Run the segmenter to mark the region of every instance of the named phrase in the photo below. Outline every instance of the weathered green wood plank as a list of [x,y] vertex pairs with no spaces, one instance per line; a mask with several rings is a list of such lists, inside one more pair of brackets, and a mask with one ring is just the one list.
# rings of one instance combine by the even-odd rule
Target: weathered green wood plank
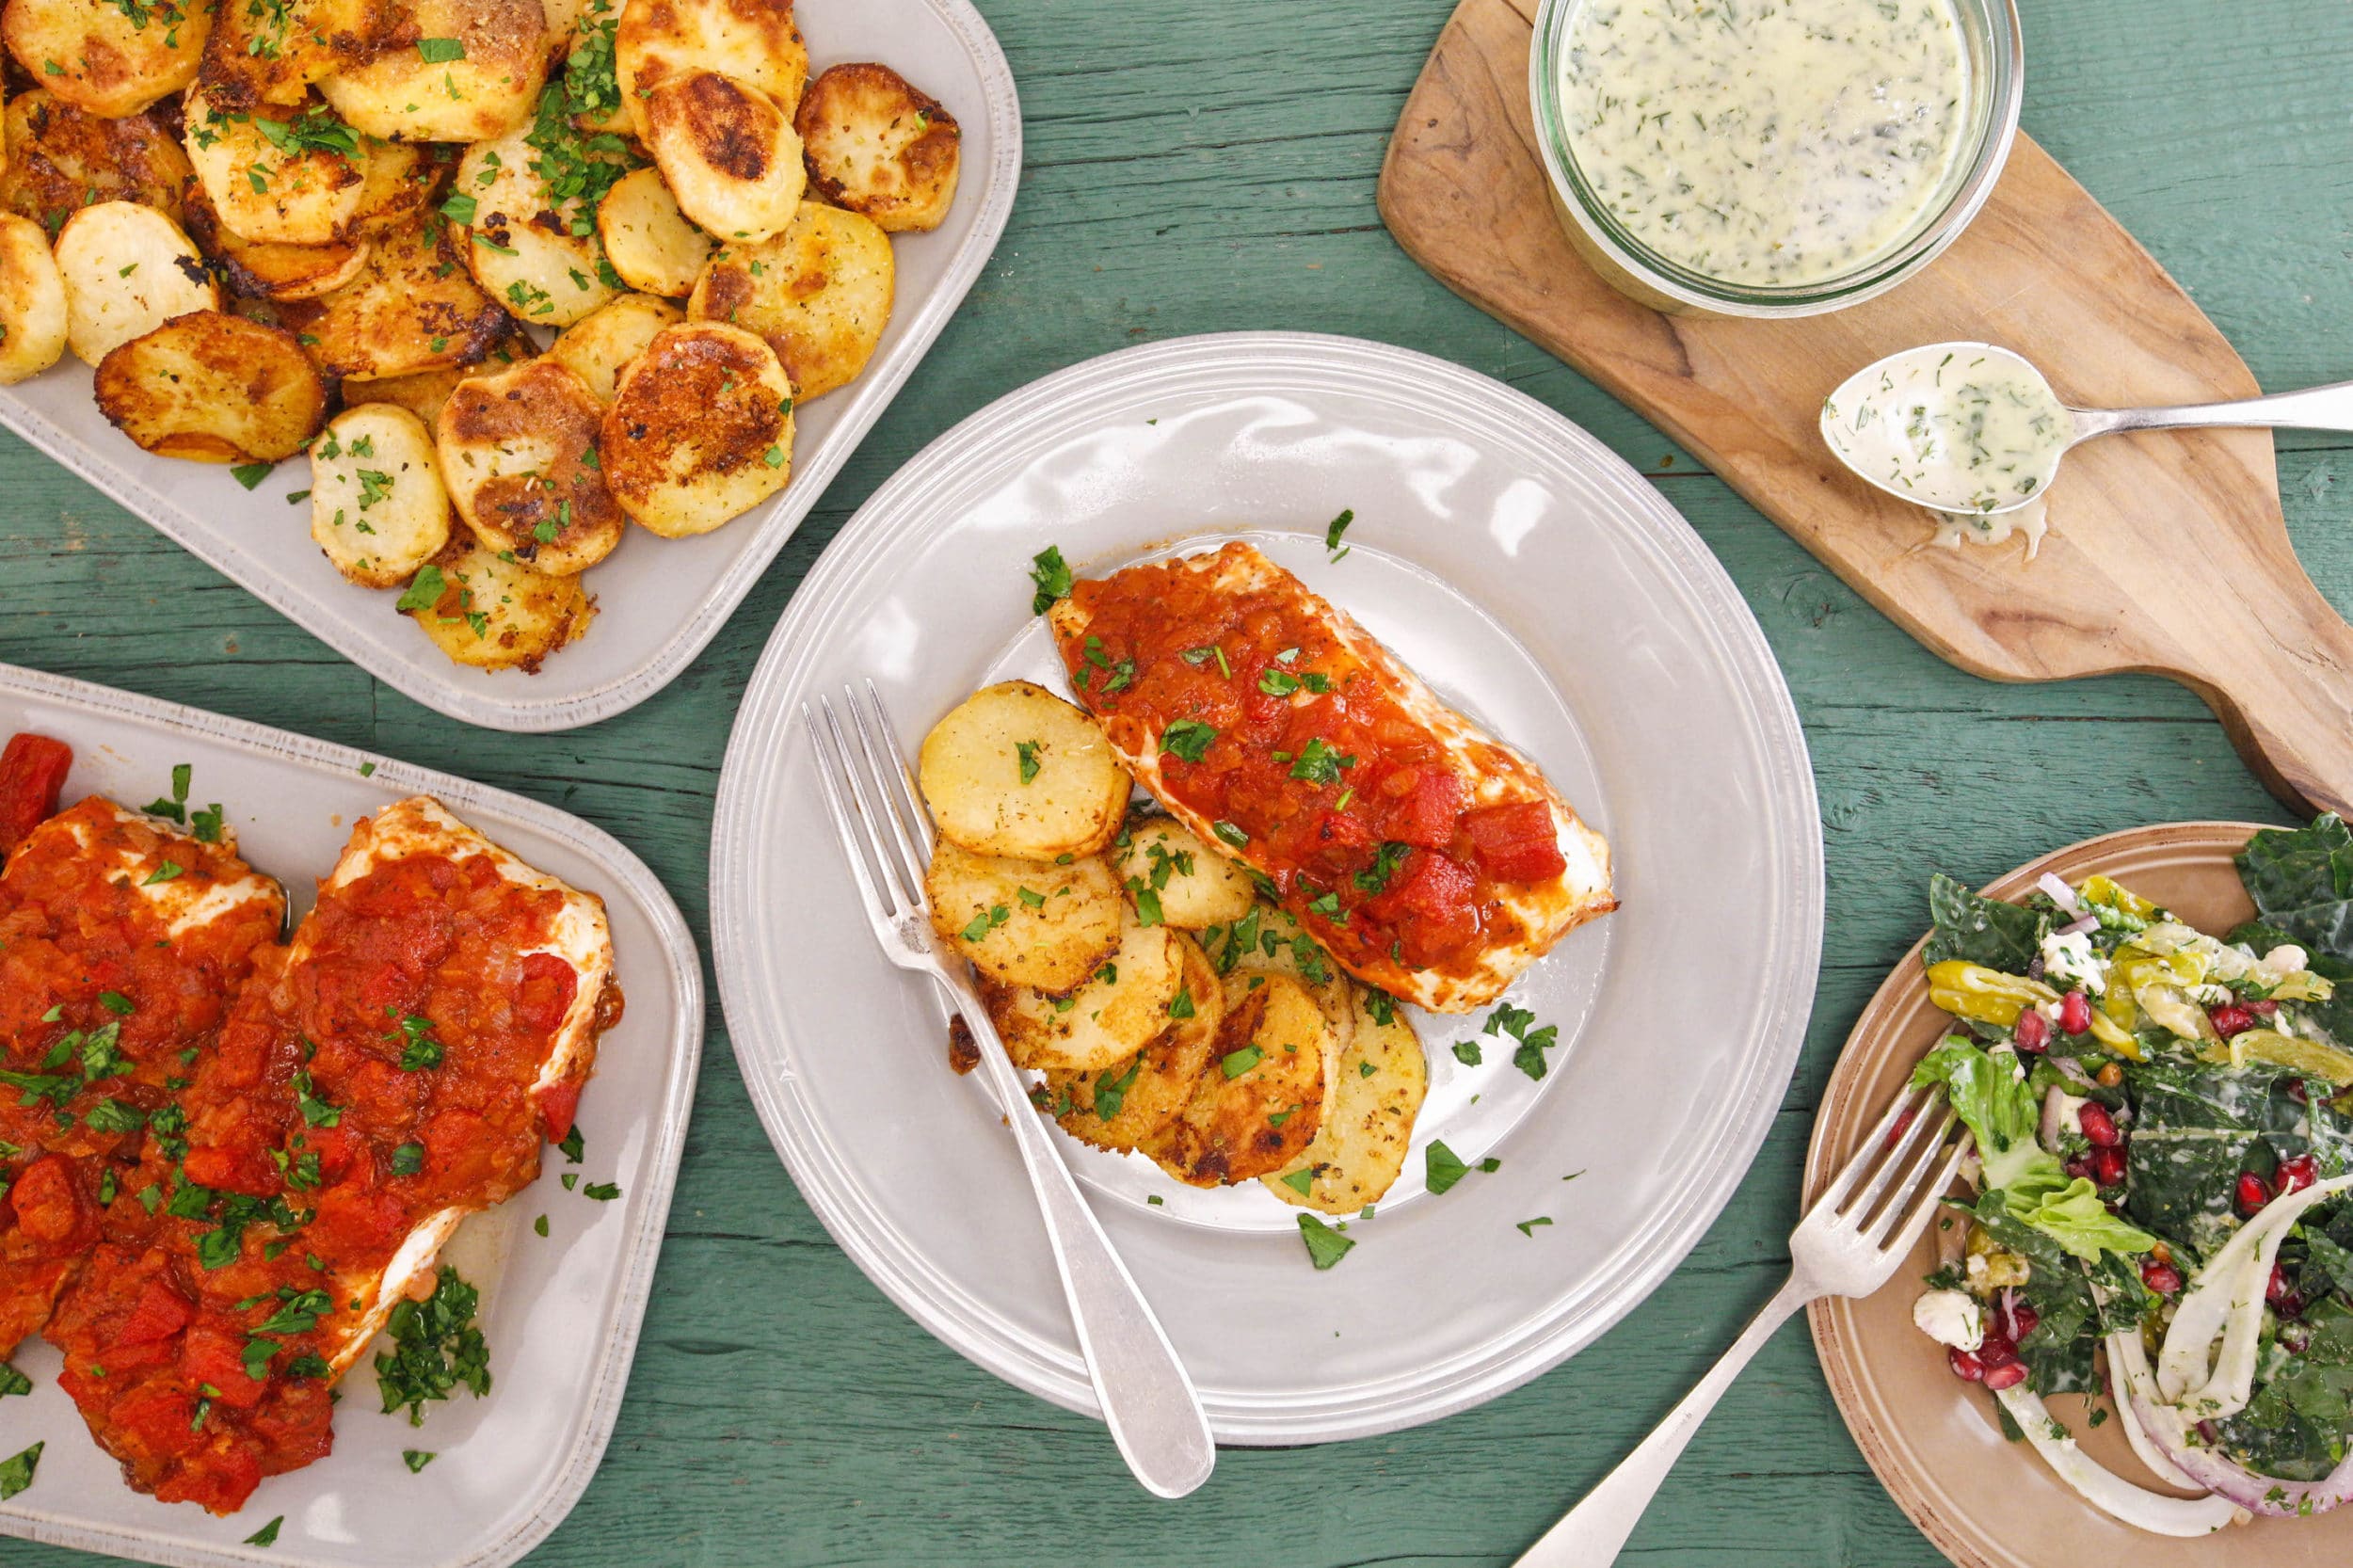
[[[1659,482],[1728,565],[1790,675],[1821,785],[1830,879],[1830,943],[1806,1056],[1743,1192],[1673,1282],[1586,1355],[1505,1400],[1422,1431],[1325,1449],[1227,1453],[1206,1491],[1177,1505],[1150,1503],[1125,1480],[1098,1430],[998,1384],[918,1331],[856,1274],[797,1197],[751,1115],[716,1014],[671,1230],[628,1402],[607,1464],[577,1512],[535,1560],[581,1568],[760,1564],[1480,1563],[1505,1561],[1641,1435],[1775,1285],[1810,1115],[1848,1024],[1913,935],[1926,860],[1983,878],[2063,840],[2168,816],[2277,816],[2198,701],[2154,679],[2005,688],[1961,676],[1926,654],[1632,414],[1418,273],[1380,231],[1371,198],[1381,149],[1449,0],[1350,7],[1210,0],[1175,8],[1066,0],[980,0],[1013,57],[1028,113],[1030,165],[1012,232],[929,363],[716,643],[673,688],[632,714],[578,733],[529,740],[466,729],[390,692],[10,438],[0,437],[0,657],[330,736],[562,803],[630,841],[705,928],[709,808],[733,703],[793,584],[859,501],[922,443],[1005,390],[1066,363],[1141,340],[1232,328],[1304,328],[1398,341],[1479,368],[1568,413]],[[2029,8],[2027,124],[2182,278],[2272,388],[2353,376],[2352,10],[2338,0],[2043,0]],[[1632,1550],[1657,1564],[1925,1565],[1939,1560],[1878,1490],[1837,1420],[1800,1329],[1774,1342],[1698,1440]],[[2297,436],[2281,464],[2288,519],[2308,567],[2340,608],[2353,608],[2353,440]],[[94,1559],[8,1543],[9,1568],[58,1568]]]

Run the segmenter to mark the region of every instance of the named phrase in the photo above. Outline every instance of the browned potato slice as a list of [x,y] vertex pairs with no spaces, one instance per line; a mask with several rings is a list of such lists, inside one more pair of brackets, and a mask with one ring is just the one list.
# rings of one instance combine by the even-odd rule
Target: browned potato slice
[[1141,909],[1148,900],[1170,926],[1194,931],[1241,920],[1256,903],[1256,893],[1247,872],[1171,817],[1153,815],[1130,817],[1114,852],[1117,873]]
[[185,100],[186,147],[189,160],[222,226],[251,241],[298,245],[326,245],[343,235],[356,220],[365,190],[366,146],[322,106],[225,111],[194,91]]
[[47,369],[60,359],[68,344],[69,303],[63,278],[40,225],[17,214],[0,212],[0,384],[16,384]]
[[346,284],[359,275],[367,258],[368,241],[349,240],[320,246],[289,246],[248,241],[222,227],[199,180],[189,180],[184,203],[189,238],[215,262],[231,291],[255,298],[294,299],[312,298]]
[[352,380],[401,376],[479,361],[514,330],[513,319],[480,289],[459,261],[456,248],[460,239],[445,225],[410,224],[393,228],[372,241],[358,277],[316,299],[288,302],[278,307],[284,323],[301,335],[324,372]]
[[618,88],[635,136],[649,140],[648,95],[664,83],[698,72],[722,72],[763,92],[778,105],[789,120],[797,107],[808,72],[808,52],[795,24],[792,0],[628,0],[615,36],[615,64]]
[[1125,1061],[1159,1036],[1173,1022],[1169,1011],[1184,981],[1176,935],[1160,927],[1141,927],[1128,920],[1109,962],[1077,988],[1061,997],[1028,987],[1004,986],[983,977],[981,993],[1014,1064],[1029,1069],[1094,1070]]
[[1289,976],[1266,972],[1254,977],[1257,984],[1227,990],[1225,1012],[1207,1067],[1184,1111],[1142,1147],[1160,1167],[1187,1184],[1208,1187],[1230,1184],[1282,1169],[1309,1146],[1321,1124],[1328,1087],[1326,1062],[1329,1032],[1312,998]]
[[641,293],[622,296],[563,332],[550,349],[550,357],[572,368],[603,404],[610,404],[617,394],[618,380],[663,329],[684,320],[683,312],[667,300]]
[[409,8],[404,0],[219,0],[199,74],[202,91],[223,109],[241,111],[264,104],[290,107],[303,104],[311,85],[329,75],[363,65],[403,34]]
[[449,542],[451,509],[440,477],[431,433],[415,413],[381,402],[349,409],[337,417],[312,445],[312,536],[343,576],[365,587],[387,588],[404,585]]
[[791,374],[804,402],[847,384],[864,369],[890,319],[895,289],[895,263],[889,240],[868,217],[805,200],[790,227],[763,242],[728,244],[706,267],[688,304],[690,317],[730,322],[766,337]]
[[599,232],[612,266],[631,287],[649,295],[682,298],[687,296],[716,246],[711,236],[687,220],[657,168],[638,169],[616,183],[605,196],[598,211]]
[[468,149],[456,176],[451,206],[468,218],[470,230],[464,256],[478,283],[518,318],[529,324],[562,328],[583,319],[623,291],[602,257],[591,216],[579,211],[576,203],[556,203],[532,167],[541,157],[520,133],[494,141],[477,143]]
[[1063,994],[1080,985],[1110,957],[1119,942],[1125,914],[1117,882],[1102,858],[1091,856],[1062,866],[974,855],[944,840],[936,848],[925,879],[932,923],[940,936],[984,975],[999,983]]
[[536,671],[547,656],[584,634],[596,611],[578,576],[552,577],[518,561],[504,561],[497,552],[463,536],[455,538],[436,560],[421,568],[398,604],[454,662],[474,667]]
[[1422,1047],[1411,1025],[1393,1004],[1375,1010],[1362,987],[1353,987],[1355,1015],[1352,1042],[1338,1059],[1321,1127],[1307,1149],[1283,1169],[1261,1179],[1283,1201],[1330,1213],[1356,1213],[1385,1195],[1403,1166],[1427,1087],[1427,1064]]
[[8,152],[8,173],[0,177],[0,207],[32,218],[54,236],[73,210],[103,201],[123,200],[156,207],[176,221],[182,216],[181,193],[191,168],[177,137],[177,117],[163,108],[116,120],[98,118],[38,89],[19,95],[7,104],[5,138]]
[[809,86],[795,118],[804,143],[812,191],[827,201],[865,215],[887,232],[936,230],[952,204],[960,171],[960,126],[942,105],[885,65],[863,63],[832,66]]
[[1105,848],[1118,833],[1132,782],[1097,728],[1080,710],[1040,686],[1018,680],[984,688],[943,716],[925,738],[919,758],[919,786],[944,839],[974,853],[1041,861],[1092,855]]
[[800,140],[785,112],[766,93],[721,73],[701,72],[666,81],[653,89],[646,106],[648,147],[684,216],[712,233],[739,240],[762,240],[792,223],[808,182]]
[[215,310],[184,314],[112,350],[96,368],[95,392],[100,409],[138,446],[157,455],[217,463],[273,462],[293,456],[318,430],[326,407],[326,387],[291,333]]
[[135,115],[193,82],[212,24],[212,8],[201,0],[10,0],[0,19],[0,35],[18,62],[57,98],[103,118]]
[[442,476],[456,508],[479,541],[551,575],[573,575],[602,560],[617,545],[624,521],[594,457],[603,408],[578,375],[550,356],[462,382],[451,392],[439,417],[438,440]]
[[651,532],[672,537],[706,533],[732,520],[786,486],[794,430],[792,387],[766,344],[751,333],[715,323],[686,322],[662,329],[620,379],[615,402],[605,414],[599,450],[608,483],[625,512]]
[[1269,969],[1297,979],[1316,1000],[1333,1033],[1335,1055],[1349,1045],[1354,1025],[1353,986],[1321,947],[1286,912],[1272,904],[1260,904],[1240,920],[1225,927],[1211,926],[1202,932],[1203,944],[1222,972],[1229,975],[1254,969]]
[[1068,1133],[1095,1146],[1119,1152],[1130,1151],[1160,1130],[1191,1102],[1209,1061],[1225,1009],[1218,979],[1195,942],[1178,936],[1182,980],[1177,997],[1171,1003],[1172,1025],[1136,1057],[1092,1073],[1047,1072],[1044,1101]]
[[439,203],[455,169],[457,150],[446,146],[384,142],[369,137],[363,171],[363,186],[353,226],[355,233],[366,235],[429,219],[424,216]]
[[464,379],[499,371],[536,357],[536,348],[520,331],[494,346],[478,365],[439,368],[398,376],[348,381],[342,388],[346,407],[385,404],[400,407],[418,416],[430,432],[438,424],[440,413],[450,393]]
[[68,220],[56,244],[56,261],[69,297],[69,343],[76,356],[94,366],[118,345],[147,334],[177,315],[216,310],[220,292],[192,242],[170,218],[155,209],[124,200],[83,208]]
[[547,19],[540,0],[408,0],[414,37],[406,30],[371,60],[321,79],[318,90],[347,123],[368,136],[411,142],[472,142],[501,137],[530,122],[548,72]]

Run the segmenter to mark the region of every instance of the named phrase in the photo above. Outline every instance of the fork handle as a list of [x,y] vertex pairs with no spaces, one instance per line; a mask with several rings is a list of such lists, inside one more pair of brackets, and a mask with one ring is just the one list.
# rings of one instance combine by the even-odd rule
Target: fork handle
[[1003,1106],[1036,1195],[1085,1365],[1108,1428],[1122,1457],[1144,1488],[1163,1498],[1182,1497],[1206,1482],[1215,1464],[1215,1448],[1197,1393],[1159,1320],[1109,1240],[1034,1110],[986,1012],[969,984],[943,975],[939,982],[971,1031],[991,1086]]
[[1669,1414],[1648,1437],[1518,1560],[1513,1568],[1609,1568],[1695,1432],[1724,1392],[1782,1324],[1817,1294],[1792,1278],[1771,1298],[1702,1381]]

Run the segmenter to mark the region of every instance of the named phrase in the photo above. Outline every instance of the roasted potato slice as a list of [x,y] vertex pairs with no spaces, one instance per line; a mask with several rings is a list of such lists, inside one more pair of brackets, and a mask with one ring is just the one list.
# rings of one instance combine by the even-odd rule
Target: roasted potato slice
[[216,264],[232,292],[254,298],[311,299],[346,284],[359,275],[367,258],[368,241],[349,239],[322,246],[291,246],[248,241],[221,225],[200,181],[189,180],[184,203],[188,236]]
[[952,206],[959,176],[961,138],[959,124],[937,101],[914,88],[889,67],[869,63],[834,65],[808,86],[794,120],[804,144],[811,189],[828,202],[863,214],[888,232],[937,229]]
[[662,330],[685,319],[680,309],[667,300],[645,294],[629,294],[616,298],[594,313],[566,329],[550,348],[550,357],[572,368],[604,405],[616,397],[618,380]]
[[733,239],[757,241],[776,233],[792,222],[808,182],[801,142],[786,112],[761,90],[715,72],[699,72],[666,81],[653,89],[646,106],[647,146],[683,215],[709,232]]
[[1108,960],[1120,942],[1124,913],[1117,882],[1102,858],[1091,856],[1064,866],[975,855],[944,840],[936,847],[925,878],[932,923],[941,937],[992,981],[1062,995],[1080,985]]
[[63,355],[69,341],[69,303],[64,280],[40,224],[14,213],[0,213],[0,384],[16,384],[51,367]]
[[348,409],[332,421],[312,445],[311,535],[338,571],[352,583],[376,589],[401,586],[447,545],[451,531],[451,506],[441,480],[431,432],[412,411],[381,402]]
[[207,0],[8,0],[0,25],[8,51],[48,91],[93,115],[110,119],[137,114],[194,81],[214,17]]
[[297,245],[324,245],[333,243],[354,224],[365,192],[366,144],[322,107],[222,110],[198,91],[185,98],[185,143],[189,160],[222,226],[250,241]]
[[1417,1114],[1427,1091],[1427,1064],[1421,1042],[1395,1004],[1376,1009],[1362,987],[1353,987],[1355,1015],[1352,1042],[1341,1055],[1327,1096],[1323,1122],[1311,1144],[1284,1169],[1262,1177],[1266,1187],[1285,1202],[1331,1213],[1356,1213],[1385,1195],[1405,1163]]
[[459,238],[445,225],[409,224],[388,231],[372,241],[360,273],[349,282],[314,299],[281,303],[278,309],[286,325],[301,334],[314,360],[329,375],[353,380],[403,376],[478,362],[515,330],[513,319],[479,288],[456,253]]
[[149,333],[175,316],[218,309],[221,293],[195,246],[176,223],[156,209],[127,201],[109,201],[80,210],[68,220],[55,246],[56,262],[68,294],[70,345],[77,356],[94,367],[118,345]]
[[1001,985],[982,978],[982,996],[1016,1065],[1033,1069],[1095,1070],[1126,1061],[1161,1034],[1173,1021],[1169,1011],[1184,983],[1176,935],[1161,927],[1140,927],[1129,917],[1109,961],[1076,989],[1060,996],[1028,987]]
[[427,219],[425,214],[438,205],[455,169],[457,150],[447,146],[388,142],[368,137],[363,170],[363,188],[352,227],[355,234],[366,236]]
[[318,91],[347,123],[368,136],[409,142],[472,142],[502,137],[530,122],[548,72],[547,17],[540,0],[408,0],[413,35],[406,27],[371,59],[321,79]]
[[919,757],[919,785],[944,839],[974,853],[1041,861],[1096,854],[1117,835],[1132,783],[1096,725],[1080,709],[1032,682],[1014,680],[983,688],[942,717],[925,738]]
[[664,83],[699,72],[722,72],[767,94],[790,120],[799,104],[808,72],[808,52],[795,24],[792,0],[628,0],[615,35],[614,55],[617,86],[635,136],[649,141],[648,95]]
[[551,575],[573,575],[602,560],[618,543],[625,522],[594,456],[603,408],[579,375],[549,356],[491,375],[464,379],[451,393],[440,411],[437,431],[441,474],[456,510],[479,541]]
[[577,211],[576,204],[556,202],[531,166],[540,157],[521,134],[472,145],[459,164],[452,200],[471,207],[465,258],[479,284],[520,320],[561,328],[584,318],[623,291],[603,260],[591,217]]
[[0,179],[0,207],[32,218],[54,237],[73,210],[107,200],[130,200],[158,208],[177,222],[182,216],[182,191],[191,169],[177,136],[176,119],[165,108],[117,120],[101,119],[36,88],[8,101],[5,112],[8,169]]
[[273,462],[291,456],[319,429],[328,398],[325,385],[291,332],[220,312],[202,310],[181,315],[113,349],[98,365],[93,387],[101,411],[140,447],[157,455],[216,463]]
[[888,238],[870,218],[805,200],[789,228],[762,242],[728,243],[707,265],[689,302],[689,316],[740,325],[766,338],[792,376],[804,403],[848,383],[864,370],[892,315],[896,264]]
[[1202,942],[1222,973],[1228,975],[1258,969],[1273,970],[1298,980],[1316,1000],[1334,1033],[1336,1052],[1349,1045],[1354,1021],[1353,986],[1320,944],[1280,907],[1260,904],[1240,920],[1222,927],[1213,925],[1201,932]]
[[1071,1135],[1094,1146],[1118,1152],[1132,1150],[1170,1123],[1192,1100],[1206,1069],[1224,1013],[1220,982],[1196,944],[1179,934],[1177,940],[1183,977],[1177,996],[1171,1003],[1171,1026],[1134,1058],[1091,1073],[1047,1072],[1043,1103]]
[[198,75],[201,90],[223,110],[243,111],[261,105],[296,106],[303,103],[312,83],[364,64],[402,34],[409,8],[406,0],[220,0]]
[[687,219],[658,168],[648,168],[626,175],[608,191],[598,210],[599,233],[613,268],[632,288],[648,295],[682,298],[688,296],[715,248],[715,241]]
[[663,328],[622,376],[604,420],[599,451],[608,483],[625,512],[651,532],[672,537],[706,533],[732,520],[787,485],[794,430],[792,387],[766,343],[751,333],[715,323],[690,321]]
[[1185,1110],[1142,1146],[1170,1175],[1193,1186],[1228,1185],[1285,1168],[1311,1144],[1322,1122],[1328,1081],[1326,1058],[1330,1032],[1313,1000],[1298,983],[1282,974],[1261,973],[1257,985],[1228,989],[1225,1011],[1206,1068]]
[[578,576],[550,576],[518,561],[505,561],[495,552],[461,534],[433,561],[421,568],[398,604],[455,663],[474,667],[536,671],[546,657],[584,633],[596,611]]
[[1170,926],[1194,931],[1237,920],[1246,915],[1257,898],[1247,872],[1171,817],[1131,815],[1114,850],[1116,872],[1140,908],[1149,902]]
[[479,364],[428,370],[397,376],[348,381],[343,384],[343,400],[348,408],[382,403],[402,408],[418,416],[430,432],[438,424],[440,413],[449,395],[464,378],[494,373],[536,357],[536,350],[529,339],[519,331],[491,349]]

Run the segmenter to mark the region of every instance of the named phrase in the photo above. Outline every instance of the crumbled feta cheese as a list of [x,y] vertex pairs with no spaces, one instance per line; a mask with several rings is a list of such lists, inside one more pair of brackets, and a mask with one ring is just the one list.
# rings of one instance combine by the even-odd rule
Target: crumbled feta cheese
[[1975,1352],[1982,1342],[1982,1318],[1978,1303],[1969,1295],[1957,1289],[1934,1289],[1926,1292],[1916,1300],[1913,1313],[1915,1326],[1934,1341],[1966,1352]]
[[2270,984],[2275,985],[2289,976],[2309,968],[2309,956],[2303,948],[2292,944],[2281,944],[2271,949],[2259,962],[2259,967]]
[[2093,952],[2089,933],[2063,935],[2056,932],[2044,937],[2041,947],[2045,981],[2062,990],[2071,983],[2094,995],[2104,994],[2110,962]]

